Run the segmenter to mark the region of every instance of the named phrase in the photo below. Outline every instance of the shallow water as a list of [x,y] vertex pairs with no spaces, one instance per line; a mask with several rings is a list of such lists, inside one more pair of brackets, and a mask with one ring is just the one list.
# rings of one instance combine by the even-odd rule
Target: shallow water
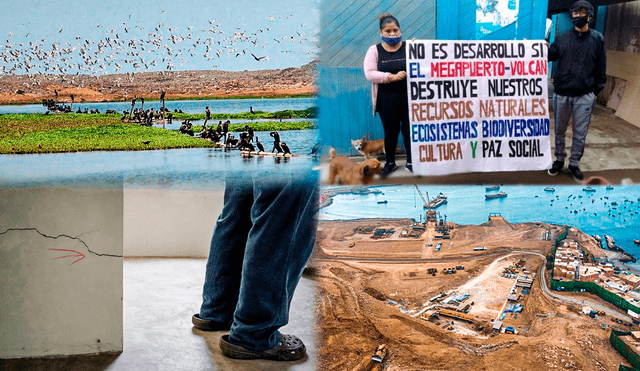
[[[228,173],[241,173],[247,176],[278,177],[287,175],[302,176],[312,171],[312,167],[319,163],[319,159],[307,155],[317,139],[317,130],[280,131],[282,141],[286,141],[292,152],[304,156],[281,159],[270,157],[259,157],[243,158],[237,150],[226,151],[222,149],[202,148],[145,151],[103,151],[49,154],[11,155],[0,155],[0,186],[26,186],[36,184],[59,184],[92,182],[101,183],[115,183],[123,181],[127,184],[137,186],[149,186],[203,188],[220,184]],[[273,143],[267,132],[257,132],[267,151],[272,148]]]
[[[486,200],[484,195],[498,192],[487,192],[484,186],[418,186],[425,197],[427,191],[431,200],[440,192],[448,195],[448,203],[436,209],[441,217],[458,224],[480,224],[486,222],[490,213],[499,213],[510,223],[533,222],[542,222],[572,225],[591,235],[611,235],[617,244],[640,259],[640,247],[635,246],[632,239],[640,239],[640,186],[615,186],[613,190],[608,190],[603,186],[594,186],[596,192],[590,193],[583,191],[584,186],[555,186],[555,192],[544,192],[545,186],[501,186],[500,190],[508,194],[507,198]],[[368,187],[383,193],[364,195],[348,194],[334,196],[332,204],[320,210],[320,218],[326,220],[345,220],[361,218],[412,218],[418,221],[424,220],[423,203],[414,186],[397,186]],[[386,204],[377,204],[386,199]],[[612,201],[619,205],[612,205]]]
[[[153,127],[163,128],[163,127],[169,130],[179,130],[181,124],[184,120],[173,120],[172,124],[152,124]],[[243,120],[242,120],[230,120],[232,124],[248,124],[250,127],[252,123],[265,122],[272,122],[276,120],[270,119]],[[287,119],[277,120],[279,122],[297,122],[302,121],[309,122],[313,122],[317,124],[317,119],[305,119],[307,118],[299,119]],[[217,127],[220,120],[209,120],[206,125],[209,127]],[[191,120],[190,123],[194,126],[202,126],[205,120]],[[278,131],[282,133],[286,131]],[[266,137],[268,136],[268,132],[267,135],[263,135]]]
[[[177,100],[165,102],[165,107],[171,111],[178,109],[190,114],[205,113],[205,107],[209,106],[212,113],[238,113],[249,112],[251,107],[256,111],[260,111],[273,112],[285,110],[303,110],[317,105],[317,98],[310,97],[308,98],[284,98],[262,99],[227,99],[205,100]],[[79,103],[74,103],[72,108],[74,112],[78,109],[84,110],[85,108],[89,110],[97,109],[103,113],[108,109],[116,110],[119,113],[131,110],[131,101],[126,102]],[[32,104],[28,105],[0,105],[0,114],[17,113],[44,113],[47,111],[46,107],[40,104]],[[160,101],[146,101],[144,105],[144,109],[153,108],[157,111],[161,106]],[[140,108],[142,103],[138,100],[135,107]]]

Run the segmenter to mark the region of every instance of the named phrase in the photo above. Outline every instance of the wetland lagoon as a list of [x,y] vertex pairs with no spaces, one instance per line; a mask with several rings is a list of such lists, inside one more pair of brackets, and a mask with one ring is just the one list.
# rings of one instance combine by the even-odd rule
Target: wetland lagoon
[[[263,126],[268,130],[278,130],[282,141],[287,143],[296,158],[257,157],[243,158],[238,151],[216,148],[212,142],[177,133],[182,121],[180,114],[164,129],[158,123],[150,127],[119,123],[122,111],[131,109],[131,102],[114,103],[83,103],[73,106],[73,112],[77,109],[100,110],[115,109],[119,114],[59,114],[43,115],[47,108],[41,105],[0,106],[0,149],[4,147],[3,153],[11,153],[11,140],[28,141],[35,151],[64,142],[85,143],[73,152],[53,153],[0,154],[0,183],[6,186],[23,186],[31,184],[59,184],[94,182],[120,182],[139,186],[202,187],[220,183],[228,172],[269,175],[298,174],[311,170],[320,160],[308,155],[318,139],[314,118],[302,113],[296,117],[271,119],[231,118],[230,130],[237,138],[244,125]],[[181,110],[183,115],[192,115],[191,122],[196,130],[203,125],[205,106],[210,106],[212,117],[206,126],[217,125],[219,117],[253,112],[276,113],[282,111],[312,111],[316,103],[315,98],[282,98],[278,99],[251,99],[167,101],[165,106],[171,110]],[[256,131],[255,135],[263,142],[266,150],[271,150],[273,143],[268,131]],[[99,138],[108,143],[121,143],[115,149],[99,147]],[[57,121],[45,128],[38,128],[39,124],[54,117]],[[29,117],[22,127],[11,117]],[[160,101],[145,103],[145,108],[160,107]],[[252,118],[259,115],[244,115]],[[50,152],[60,152],[53,148]]]

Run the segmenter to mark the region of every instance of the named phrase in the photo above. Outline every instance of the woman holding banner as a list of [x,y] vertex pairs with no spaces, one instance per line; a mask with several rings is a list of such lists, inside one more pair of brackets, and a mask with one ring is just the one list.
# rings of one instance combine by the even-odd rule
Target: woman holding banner
[[410,137],[410,128],[408,104],[406,64],[406,44],[402,40],[402,33],[398,20],[390,14],[386,13],[379,17],[380,21],[379,31],[382,42],[371,46],[368,50],[364,59],[364,69],[366,78],[372,82],[372,93],[374,113],[379,113],[383,125],[384,135],[384,143],[386,162],[381,177],[385,178],[397,168],[395,161],[395,152],[400,132],[402,132],[404,146],[407,153],[406,168],[412,172]]

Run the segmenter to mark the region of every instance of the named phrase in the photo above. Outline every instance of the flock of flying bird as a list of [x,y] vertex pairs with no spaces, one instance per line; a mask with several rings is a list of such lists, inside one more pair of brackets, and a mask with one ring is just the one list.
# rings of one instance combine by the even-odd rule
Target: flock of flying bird
[[[216,19],[208,20],[208,26],[197,29],[191,25],[182,30],[178,27],[166,25],[162,22],[148,31],[145,39],[133,36],[132,27],[123,21],[118,28],[103,29],[102,23],[95,26],[104,31],[103,37],[98,40],[90,40],[77,35],[74,40],[63,43],[55,42],[48,45],[46,36],[35,39],[30,34],[26,34],[23,42],[12,42],[13,32],[8,32],[5,44],[0,43],[0,74],[86,74],[96,76],[108,73],[117,73],[122,69],[134,72],[168,70],[174,70],[177,63],[182,66],[197,58],[205,58],[208,62],[213,61],[211,67],[216,68],[215,61],[225,57],[230,58],[248,57],[258,61],[268,60],[267,49],[274,42],[280,44],[291,43],[308,43],[310,47],[306,54],[314,54],[317,47],[317,36],[308,38],[303,31],[277,38],[269,35],[273,26],[269,25],[251,32],[242,31],[237,27],[232,33],[224,30]],[[268,17],[268,22],[276,22],[293,16],[287,15],[279,17]],[[143,27],[135,25],[135,35],[145,31]],[[279,44],[278,49],[286,53],[291,51]],[[298,29],[304,28],[305,23],[299,25]],[[63,33],[65,29],[59,29],[57,33]]]

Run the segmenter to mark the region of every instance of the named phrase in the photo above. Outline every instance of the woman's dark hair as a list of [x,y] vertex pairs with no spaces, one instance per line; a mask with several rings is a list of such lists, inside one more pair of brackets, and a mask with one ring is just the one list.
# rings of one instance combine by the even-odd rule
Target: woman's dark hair
[[398,20],[392,15],[389,13],[384,13],[379,17],[380,23],[379,28],[382,29],[386,24],[391,23],[395,23],[399,28],[400,26]]

